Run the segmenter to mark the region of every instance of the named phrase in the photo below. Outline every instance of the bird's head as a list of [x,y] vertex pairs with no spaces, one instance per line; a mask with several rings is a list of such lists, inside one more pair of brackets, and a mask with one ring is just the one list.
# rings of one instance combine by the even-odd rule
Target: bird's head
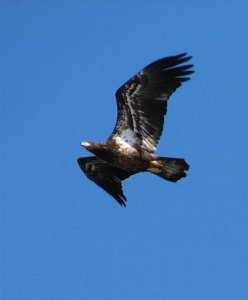
[[92,147],[94,143],[90,142],[81,142],[81,146],[90,151],[90,150]]
[[81,142],[81,146],[83,147],[97,156],[101,157],[106,151],[106,145],[104,144],[93,142]]

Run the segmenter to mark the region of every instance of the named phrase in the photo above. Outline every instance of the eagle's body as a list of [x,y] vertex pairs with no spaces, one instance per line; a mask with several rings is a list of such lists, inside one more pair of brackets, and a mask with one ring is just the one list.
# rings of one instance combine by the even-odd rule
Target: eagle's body
[[122,169],[131,172],[139,172],[146,171],[150,164],[150,162],[154,157],[153,155],[147,152],[142,152],[135,148],[131,147],[120,147],[118,143],[114,139],[103,143],[96,143],[94,142],[90,143],[88,142],[80,144],[88,150],[106,162]]
[[80,158],[78,160],[79,165],[87,176],[113,196],[121,205],[125,205],[126,198],[123,193],[121,183],[123,180],[136,173],[148,171],[170,181],[174,182],[185,176],[189,166],[184,159],[159,157],[154,154],[157,145],[163,130],[164,116],[167,110],[167,101],[172,93],[185,81],[191,79],[184,76],[193,73],[191,69],[192,65],[176,66],[191,59],[185,54],[175,56],[167,57],[154,62],[143,69],[117,90],[116,94],[118,109],[118,115],[116,125],[113,132],[105,143],[88,142],[84,142],[80,144],[96,156]]

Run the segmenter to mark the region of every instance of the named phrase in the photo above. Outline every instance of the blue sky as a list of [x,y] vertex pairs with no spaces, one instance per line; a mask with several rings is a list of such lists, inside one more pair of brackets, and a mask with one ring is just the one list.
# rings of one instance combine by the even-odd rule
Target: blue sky
[[[1,5],[1,101],[1,299],[16,300],[173,299],[207,300],[220,299],[248,299],[248,253],[247,133],[248,91],[247,78],[248,58],[247,25],[248,5],[246,1],[73,1],[3,1]],[[87,179],[78,167],[76,158],[90,154],[80,147],[80,142],[87,140],[104,141],[112,131],[116,118],[115,90],[144,66],[157,58],[187,52],[193,56],[195,73],[190,80],[174,94],[170,100],[164,133],[157,152],[161,156],[184,157],[191,165],[188,177],[175,184],[150,174],[141,174],[124,181],[124,190],[128,199],[127,208],[121,208],[110,196]]]

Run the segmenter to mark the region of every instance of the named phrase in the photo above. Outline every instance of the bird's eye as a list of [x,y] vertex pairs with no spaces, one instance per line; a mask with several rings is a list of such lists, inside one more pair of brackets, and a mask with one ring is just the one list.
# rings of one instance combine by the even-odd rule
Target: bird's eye
[[93,171],[94,167],[92,163],[86,163],[85,167],[85,171],[88,173],[91,173]]

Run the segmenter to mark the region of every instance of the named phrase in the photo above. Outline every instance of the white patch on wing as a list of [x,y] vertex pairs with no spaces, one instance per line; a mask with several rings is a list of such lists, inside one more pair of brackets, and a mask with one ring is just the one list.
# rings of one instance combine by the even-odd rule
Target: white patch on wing
[[114,139],[118,145],[119,145],[121,150],[133,147],[137,142],[135,134],[132,130],[128,128],[129,129],[124,130],[118,135],[114,136]]

